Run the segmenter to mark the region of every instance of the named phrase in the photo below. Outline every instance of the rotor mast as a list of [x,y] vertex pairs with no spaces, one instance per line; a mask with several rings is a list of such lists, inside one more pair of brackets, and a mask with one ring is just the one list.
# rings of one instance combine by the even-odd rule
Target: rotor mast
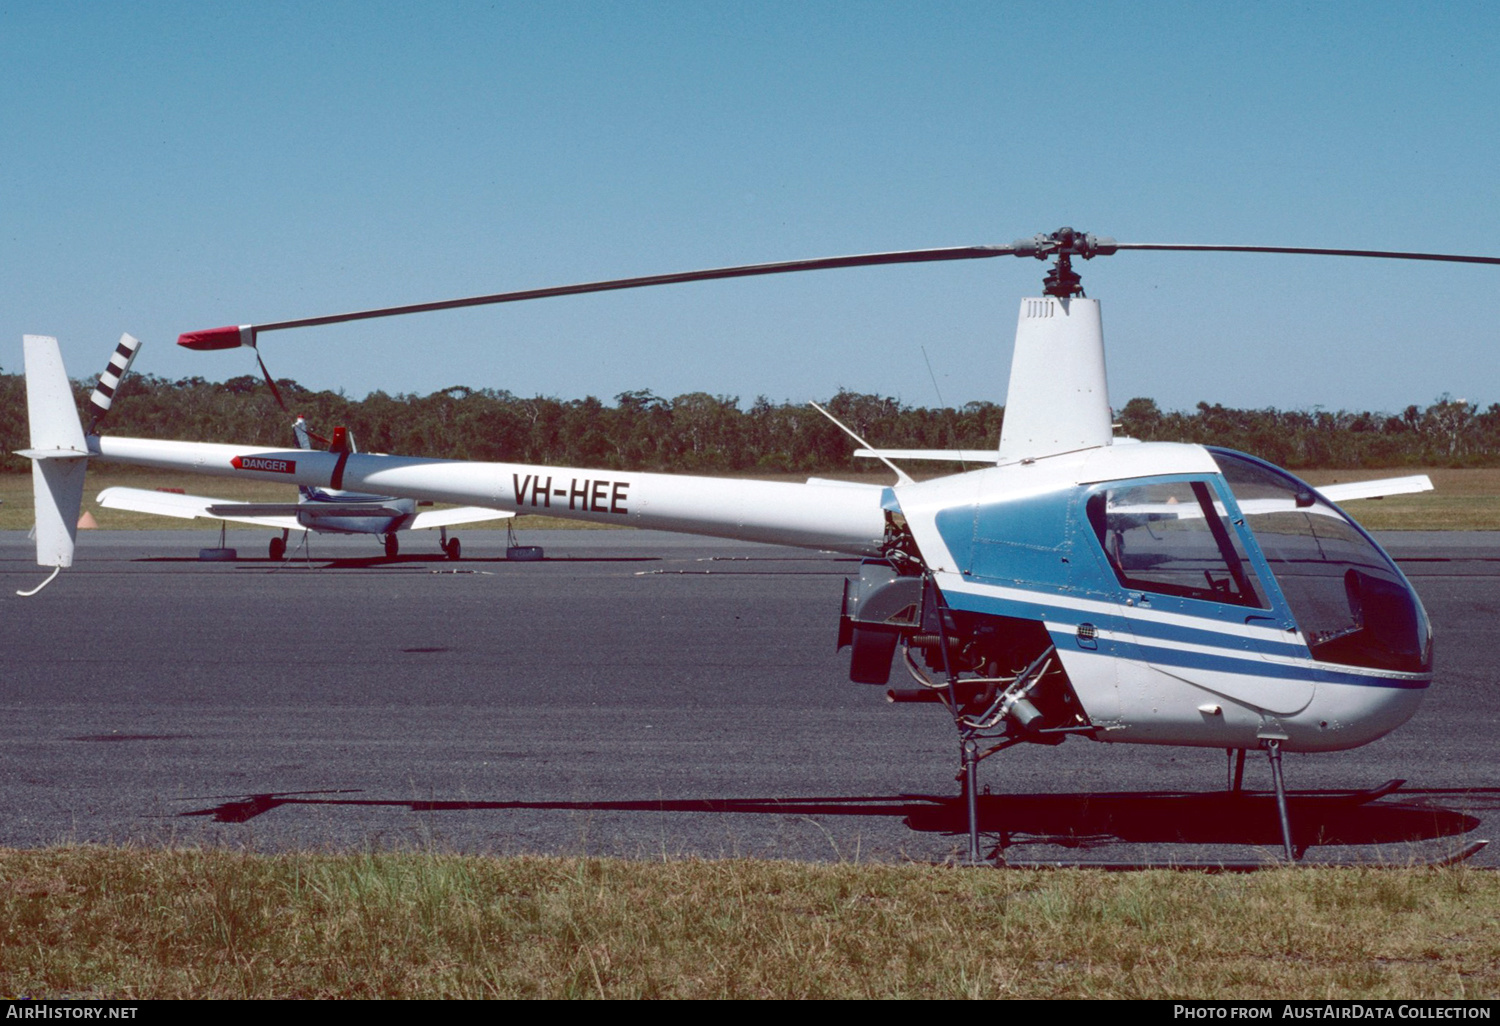
[[1070,227],[1063,227],[1050,234],[1039,234],[1027,240],[1017,240],[1010,248],[1017,257],[1031,256],[1040,261],[1055,256],[1056,262],[1043,279],[1045,295],[1062,299],[1085,295],[1080,276],[1071,266],[1074,255],[1086,260],[1115,253],[1120,246],[1113,238],[1096,236],[1078,231]]

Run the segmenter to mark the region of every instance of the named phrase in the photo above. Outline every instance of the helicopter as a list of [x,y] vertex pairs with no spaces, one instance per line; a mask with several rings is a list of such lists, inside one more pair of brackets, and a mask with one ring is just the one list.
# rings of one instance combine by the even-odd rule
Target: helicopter
[[1223,748],[1230,754],[1238,792],[1247,750],[1263,750],[1269,757],[1285,859],[1296,861],[1281,753],[1357,748],[1394,730],[1415,713],[1432,681],[1432,628],[1412,585],[1374,539],[1339,507],[1335,497],[1254,456],[1209,446],[1115,439],[1108,398],[1099,300],[1086,297],[1073,262],[1135,250],[1274,253],[1500,264],[1500,258],[1388,251],[1128,243],[1064,228],[1005,245],[908,250],[627,278],[184,333],[178,343],[195,351],[255,346],[265,332],[462,307],[715,279],[878,265],[1017,256],[1052,261],[1040,296],[1022,298],[1001,437],[982,468],[917,482],[880,454],[897,476],[893,486],[763,482],[659,474],[88,436],[59,398],[60,362],[39,337],[26,339],[38,513],[38,563],[61,568],[72,560],[68,510],[77,511],[66,467],[90,457],[214,475],[345,488],[696,534],[830,550],[862,557],[859,572],[846,580],[835,640],[851,650],[850,680],[885,687],[898,668],[907,686],[886,689],[890,701],[942,704],[957,729],[972,862],[979,862],[977,772],[981,761],[1016,744],[1057,745],[1074,736],[1100,742]]

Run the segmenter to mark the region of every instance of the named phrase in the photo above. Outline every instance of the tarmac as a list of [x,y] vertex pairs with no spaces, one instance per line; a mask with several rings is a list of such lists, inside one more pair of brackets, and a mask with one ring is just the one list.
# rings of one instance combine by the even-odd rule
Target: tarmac
[[[440,559],[435,536],[405,535],[399,558],[385,560],[376,539],[318,537],[282,564],[266,559],[267,531],[229,531],[236,561],[200,561],[198,548],[218,544],[218,531],[82,532],[77,563],[32,599],[15,595],[43,579],[25,533],[0,531],[0,845],[25,848],[62,843],[222,846],[268,851],[401,849],[599,855],[645,858],[757,856],[806,860],[945,861],[964,857],[955,733],[940,707],[887,704],[884,689],[852,684],[834,642],[843,578],[858,562],[838,555],[637,531],[527,532],[521,542],[544,547],[543,561],[506,561],[504,532],[467,531],[462,561]],[[1385,738],[1352,752],[1286,756],[1287,785],[1296,791],[1364,789],[1401,777],[1406,785],[1353,815],[1294,799],[1294,827],[1317,835],[1309,860],[1401,861],[1432,858],[1466,841],[1500,836],[1500,762],[1493,757],[1500,720],[1493,653],[1500,644],[1500,533],[1399,532],[1380,536],[1419,590],[1437,633],[1438,676],[1416,718]],[[1227,759],[1221,750],[1099,744],[1075,738],[1058,747],[1016,746],[982,764],[987,847],[1009,860],[1274,860],[1280,845],[1264,794],[1242,807],[1224,803]],[[1245,786],[1269,789],[1267,761],[1251,756]],[[1471,864],[1500,866],[1494,845]]]

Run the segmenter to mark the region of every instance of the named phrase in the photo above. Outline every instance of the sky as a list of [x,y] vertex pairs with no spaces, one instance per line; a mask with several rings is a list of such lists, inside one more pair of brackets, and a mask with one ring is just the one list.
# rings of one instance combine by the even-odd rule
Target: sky
[[[1500,5],[1477,3],[692,2],[134,3],[0,2],[0,370],[20,371],[22,334],[56,335],[74,377],[95,376],[122,331],[144,339],[137,372],[218,380],[256,372],[250,352],[191,353],[173,344],[182,331],[609,278],[880,250],[1004,243],[1067,225],[1122,241],[1306,246],[1500,254]],[[273,373],[315,389],[424,394],[455,385],[573,399],[647,389],[666,398],[689,392],[799,402],[851,388],[926,406],[1004,399],[1019,300],[1038,293],[1045,264],[1007,258],[689,284],[266,334],[260,348]],[[1113,405],[1144,395],[1168,409],[1225,406],[1397,411],[1444,397],[1500,403],[1500,267],[1276,256],[1125,253],[1079,265],[1089,297],[1101,300]]]

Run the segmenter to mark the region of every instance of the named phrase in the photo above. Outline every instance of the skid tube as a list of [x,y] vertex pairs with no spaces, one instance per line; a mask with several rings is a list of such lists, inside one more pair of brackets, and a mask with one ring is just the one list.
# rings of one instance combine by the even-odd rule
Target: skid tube
[[[1185,861],[1168,860],[1142,861],[1037,860],[1033,861],[997,861],[992,864],[997,868],[1016,869],[1097,869],[1109,871],[1142,871],[1159,869],[1216,873],[1242,873],[1289,867],[1287,862],[1261,860]],[[1381,869],[1436,868],[1462,863],[1482,851],[1490,843],[1486,840],[1475,840],[1460,848],[1424,859],[1406,860],[1399,862],[1357,861],[1324,861],[1292,864],[1306,868],[1348,868]]]
[[[1478,839],[1428,856],[1403,858],[1389,861],[1374,859],[1321,859],[1311,862],[1300,861],[1310,845],[1303,845],[1285,853],[1289,856],[1286,860],[1265,859],[1215,860],[1211,859],[1181,860],[1172,858],[1151,860],[1065,859],[1011,860],[1004,856],[1005,841],[995,843],[983,863],[970,860],[970,865],[986,864],[994,868],[1021,869],[1097,869],[1109,871],[1140,871],[1162,869],[1216,873],[1241,873],[1287,867],[1392,869],[1415,868],[1438,868],[1462,863],[1484,850],[1490,842],[1486,839]],[[1365,806],[1398,792],[1407,781],[1393,778],[1373,788],[1345,791],[1304,791],[1292,793],[1299,800],[1320,800],[1348,807]],[[1289,844],[1287,807],[1288,794],[1282,787],[1271,795],[1275,802],[1285,843]],[[1241,750],[1228,796],[1245,796],[1242,785],[1243,754]],[[977,810],[972,799],[968,802],[970,814],[971,850],[977,833]]]

